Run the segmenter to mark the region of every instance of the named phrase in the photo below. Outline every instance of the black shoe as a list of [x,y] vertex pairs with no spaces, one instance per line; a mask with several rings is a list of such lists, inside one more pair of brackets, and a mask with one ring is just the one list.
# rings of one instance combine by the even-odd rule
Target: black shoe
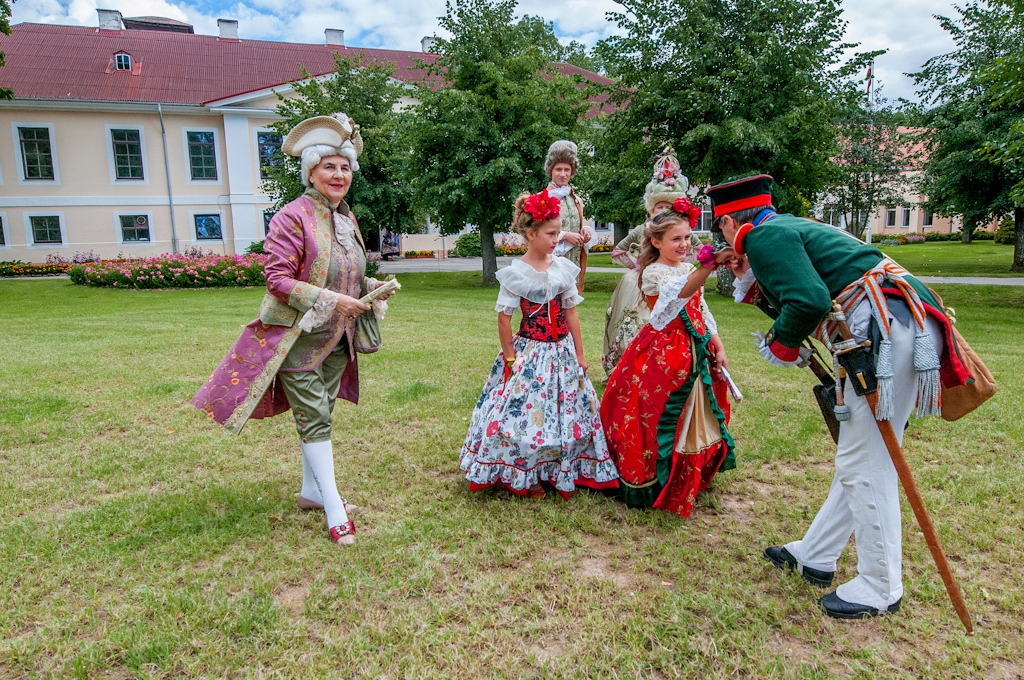
[[826,588],[831,586],[834,576],[834,572],[827,572],[800,566],[797,561],[788,550],[783,547],[772,546],[764,550],[764,556],[780,569],[798,570],[803,578],[815,587]]
[[838,596],[836,592],[832,592],[819,599],[819,603],[828,616],[839,619],[862,619],[876,617],[897,612],[900,608],[902,597],[883,611],[868,606],[844,601]]

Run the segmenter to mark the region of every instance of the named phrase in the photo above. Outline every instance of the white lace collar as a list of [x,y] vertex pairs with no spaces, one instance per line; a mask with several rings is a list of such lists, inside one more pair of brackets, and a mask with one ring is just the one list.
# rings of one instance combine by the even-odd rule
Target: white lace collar
[[549,195],[554,196],[560,199],[564,199],[566,197],[570,194],[572,190],[570,185],[565,185],[567,186],[561,187],[550,188],[547,190]]
[[496,276],[500,284],[514,295],[524,298],[535,304],[545,304],[556,296],[574,287],[580,268],[567,259],[555,257],[550,267],[544,272],[538,271],[520,259],[516,259],[508,266],[498,271]]
[[333,220],[336,238],[340,245],[348,252],[354,252],[357,248],[354,237],[355,231],[354,225],[348,217],[337,212],[333,212]]

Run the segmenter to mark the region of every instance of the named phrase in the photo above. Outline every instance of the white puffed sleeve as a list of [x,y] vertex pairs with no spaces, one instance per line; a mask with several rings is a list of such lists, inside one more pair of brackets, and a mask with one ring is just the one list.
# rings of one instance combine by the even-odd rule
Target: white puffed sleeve
[[563,308],[573,308],[580,304],[584,299],[579,293],[575,281],[561,293],[562,303]]
[[520,306],[520,297],[513,294],[510,290],[503,285],[500,286],[498,299],[495,307],[495,311],[509,316],[513,316],[515,312]]
[[705,326],[709,335],[718,335],[718,330],[717,323],[706,302],[703,287],[701,290],[701,308]]

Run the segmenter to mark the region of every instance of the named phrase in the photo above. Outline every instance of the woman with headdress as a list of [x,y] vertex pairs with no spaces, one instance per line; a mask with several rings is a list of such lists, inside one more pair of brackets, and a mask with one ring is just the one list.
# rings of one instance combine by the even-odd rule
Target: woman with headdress
[[584,209],[582,201],[575,192],[570,182],[579,170],[578,151],[576,143],[566,140],[559,140],[550,145],[545,161],[545,173],[552,179],[547,188],[549,195],[556,197],[561,203],[561,231],[554,255],[564,257],[580,268],[577,285],[579,291],[583,293],[586,270],[587,250],[586,245],[592,235],[590,229],[584,225]]
[[291,409],[301,441],[303,479],[299,502],[300,509],[325,509],[330,539],[343,546],[354,543],[355,526],[348,514],[352,507],[339,495],[334,474],[331,416],[336,398],[358,401],[357,318],[372,308],[358,299],[384,283],[365,276],[366,252],[357,223],[345,200],[363,145],[358,126],[344,113],[302,120],[286,137],[281,150],[300,159],[302,182],[307,188],[303,195],[287,204],[272,219],[264,247],[269,256],[265,268],[267,290],[257,319],[247,325],[233,347],[193,399],[193,405],[236,434],[248,420],[271,417]]
[[[617,243],[611,255],[612,261],[628,269],[615,288],[607,310],[602,360],[602,364],[606,377],[612,372],[626,348],[647,322],[651,311],[638,285],[636,258],[639,252],[641,239],[646,222],[631,230],[626,237]],[[680,166],[670,149],[656,160],[652,179],[647,185],[644,194],[644,207],[651,217],[661,213],[672,206],[673,202],[678,198],[687,196],[690,185],[687,177],[680,172]],[[684,261],[693,265],[696,261],[696,253],[701,244],[697,235],[691,231],[691,249]]]

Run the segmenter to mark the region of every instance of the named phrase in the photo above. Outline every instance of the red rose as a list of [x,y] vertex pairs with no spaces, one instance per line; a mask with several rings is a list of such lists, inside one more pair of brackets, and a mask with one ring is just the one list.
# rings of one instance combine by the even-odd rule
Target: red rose
[[494,436],[498,432],[499,426],[498,421],[493,421],[489,423],[486,432],[487,436]]

